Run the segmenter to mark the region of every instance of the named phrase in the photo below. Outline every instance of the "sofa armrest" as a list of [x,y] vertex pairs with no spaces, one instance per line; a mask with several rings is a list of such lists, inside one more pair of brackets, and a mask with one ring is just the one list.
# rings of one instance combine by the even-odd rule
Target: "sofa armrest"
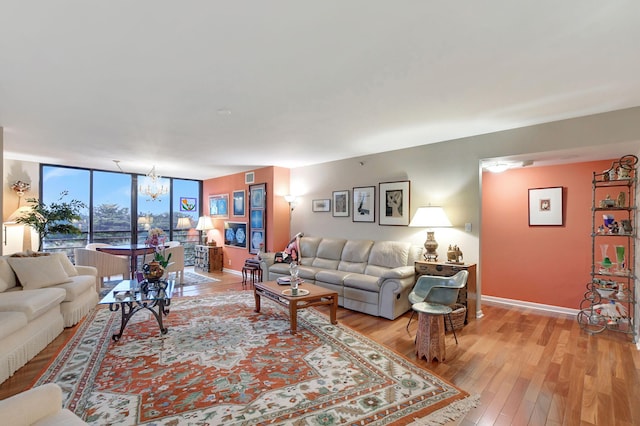
[[91,266],[87,266],[75,265],[75,267],[78,273],[78,275],[86,275],[97,276],[97,268]]
[[415,270],[414,266],[403,266],[401,267],[397,267],[384,272],[380,278],[385,279],[401,279],[410,277],[415,275]]
[[266,253],[261,253],[260,255],[261,261],[261,265],[263,265],[263,269],[268,268],[275,263],[275,252],[270,252]]
[[3,424],[14,425],[30,425],[41,419],[56,413],[62,409],[62,395],[61,388],[52,382],[47,384],[30,389],[0,401],[0,416]]

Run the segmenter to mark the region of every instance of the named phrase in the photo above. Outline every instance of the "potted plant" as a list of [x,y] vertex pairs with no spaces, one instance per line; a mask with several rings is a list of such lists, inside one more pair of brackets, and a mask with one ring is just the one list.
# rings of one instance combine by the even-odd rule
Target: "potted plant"
[[72,222],[77,221],[81,219],[80,213],[81,209],[86,208],[85,204],[77,200],[72,200],[69,202],[63,202],[62,199],[68,195],[68,191],[63,191],[60,196],[57,202],[53,202],[48,205],[41,201],[35,198],[30,198],[26,200],[29,203],[33,204],[29,212],[16,219],[17,222],[31,227],[39,233],[39,252],[43,247],[43,240],[50,234],[80,234],[81,230],[74,226]]

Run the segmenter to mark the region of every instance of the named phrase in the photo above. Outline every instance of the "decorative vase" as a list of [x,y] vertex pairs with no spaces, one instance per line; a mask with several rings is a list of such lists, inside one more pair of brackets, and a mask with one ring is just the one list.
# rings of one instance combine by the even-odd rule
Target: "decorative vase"
[[622,301],[625,300],[626,296],[624,290],[624,283],[618,283],[618,292],[616,293],[616,297],[617,299]]
[[616,254],[617,268],[619,272],[624,272],[625,268],[625,247],[621,245],[617,245],[615,246]]
[[162,277],[164,273],[164,269],[159,262],[155,261],[151,261],[143,266],[143,275],[146,280],[151,283],[158,282]]

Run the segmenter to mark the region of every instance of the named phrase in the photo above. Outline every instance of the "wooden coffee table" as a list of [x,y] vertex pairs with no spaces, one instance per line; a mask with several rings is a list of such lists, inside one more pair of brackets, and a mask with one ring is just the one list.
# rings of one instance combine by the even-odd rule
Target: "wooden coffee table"
[[[297,311],[303,309],[314,306],[326,305],[330,306],[330,320],[332,324],[337,324],[336,318],[338,303],[338,293],[313,284],[303,283],[299,286],[299,293],[309,293],[294,296],[283,294],[283,291],[291,292],[290,286],[286,285],[280,285],[273,281],[255,283],[254,291],[255,301],[255,312],[260,312],[260,305],[261,297],[265,297],[281,305],[289,308],[291,328],[291,333],[296,335],[297,329]],[[301,292],[300,290],[307,290]]]

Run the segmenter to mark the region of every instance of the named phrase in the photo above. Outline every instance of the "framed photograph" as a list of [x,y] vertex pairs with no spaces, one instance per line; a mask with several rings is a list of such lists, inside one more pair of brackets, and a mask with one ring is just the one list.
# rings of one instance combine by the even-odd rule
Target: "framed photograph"
[[394,182],[387,182],[379,183],[379,225],[387,225],[408,226],[410,218],[410,181],[398,181]]
[[241,248],[247,248],[247,226],[246,222],[235,222],[225,221],[224,226],[224,242],[225,246]]
[[251,234],[251,252],[256,254],[261,247],[262,246],[264,246],[264,230],[260,229],[252,229]]
[[266,244],[267,239],[266,230],[266,183],[262,183],[260,184],[254,184],[249,186],[249,232],[251,240],[250,239],[249,254],[257,254],[262,247],[263,251],[267,251]]
[[253,172],[248,172],[246,173],[245,174],[245,184],[253,184],[255,181],[255,173]]
[[251,209],[258,208],[265,208],[265,184],[261,184],[259,185],[252,185],[250,189],[250,194],[251,206],[250,204]]
[[245,216],[245,190],[237,190],[233,192],[233,216],[238,217]]
[[252,210],[250,216],[251,229],[252,228],[264,228],[264,210]]
[[312,200],[312,211],[315,212],[327,212],[331,211],[331,200],[329,199],[315,199],[317,200]]
[[352,192],[353,196],[353,216],[352,218],[353,222],[375,222],[375,186],[369,186],[367,187],[354,187]]
[[188,212],[192,212],[196,211],[197,207],[197,198],[184,197],[180,197],[180,205],[179,210],[182,211]]
[[563,226],[563,187],[550,187],[548,188],[537,188],[529,189],[528,197],[529,201],[529,226]]
[[333,217],[349,217],[349,190],[341,190],[339,191],[333,191]]
[[229,196],[228,194],[221,194],[217,195],[213,195],[209,196],[209,213],[212,218],[218,218],[223,219],[228,218],[229,214],[228,206]]

